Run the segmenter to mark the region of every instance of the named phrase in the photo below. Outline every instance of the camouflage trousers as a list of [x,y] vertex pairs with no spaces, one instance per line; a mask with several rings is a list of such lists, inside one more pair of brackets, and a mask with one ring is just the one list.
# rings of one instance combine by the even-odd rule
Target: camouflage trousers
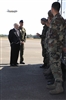
[[44,46],[44,44],[40,44],[42,45],[42,50],[43,62],[46,66],[49,66],[49,54]]
[[58,52],[54,50],[56,48],[48,48],[51,49],[49,53],[49,61],[51,70],[55,79],[55,81],[61,81],[59,82],[63,81],[62,76],[61,61],[61,60],[60,56],[62,52],[62,50],[58,50],[60,51]]
[[49,54],[45,48],[46,52],[45,50],[44,60],[44,64],[47,66],[49,66]]
[[20,47],[20,62],[23,62],[24,58],[23,59],[24,51],[24,44],[21,44]]

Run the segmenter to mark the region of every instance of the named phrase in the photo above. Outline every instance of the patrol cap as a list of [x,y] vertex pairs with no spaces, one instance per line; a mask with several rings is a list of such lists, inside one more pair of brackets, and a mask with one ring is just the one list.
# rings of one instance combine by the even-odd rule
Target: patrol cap
[[20,20],[19,23],[23,23],[23,20]]
[[47,22],[47,19],[45,18],[41,18],[41,21]]

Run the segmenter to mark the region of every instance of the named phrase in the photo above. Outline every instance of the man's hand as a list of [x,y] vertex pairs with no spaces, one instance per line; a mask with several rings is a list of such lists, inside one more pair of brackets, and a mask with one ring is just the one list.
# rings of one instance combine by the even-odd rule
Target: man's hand
[[40,36],[39,32],[38,34],[37,32],[36,35]]
[[66,52],[66,47],[65,48],[64,46],[63,51]]
[[49,27],[50,26],[49,22],[44,23]]
[[24,44],[24,42],[22,41],[19,42],[22,44]]

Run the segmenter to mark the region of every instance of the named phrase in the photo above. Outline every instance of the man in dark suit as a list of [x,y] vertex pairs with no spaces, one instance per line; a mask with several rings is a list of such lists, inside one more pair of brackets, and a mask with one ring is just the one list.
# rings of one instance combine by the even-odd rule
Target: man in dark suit
[[18,28],[19,30],[19,27],[17,23],[15,23],[14,26],[14,28],[9,31],[8,39],[9,39],[10,44],[11,48],[11,52],[10,63],[11,66],[17,66],[17,62],[20,48],[20,34]]

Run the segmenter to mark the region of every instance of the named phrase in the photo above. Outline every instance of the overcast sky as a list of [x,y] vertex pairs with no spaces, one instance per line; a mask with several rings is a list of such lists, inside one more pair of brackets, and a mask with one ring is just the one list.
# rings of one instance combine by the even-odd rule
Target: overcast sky
[[[51,4],[55,1],[58,1],[56,0],[0,0],[0,34],[8,34],[8,33],[11,28],[13,28],[13,24],[15,23],[19,23],[19,20],[23,19],[24,21],[24,27],[26,28],[27,34],[36,34],[36,32],[37,32],[41,33],[42,29],[42,24],[41,26],[40,20],[42,17],[46,17],[47,19],[47,14],[48,10],[52,9],[51,8]],[[19,12],[15,13],[9,13],[7,12],[8,8],[10,10],[16,10]]]

